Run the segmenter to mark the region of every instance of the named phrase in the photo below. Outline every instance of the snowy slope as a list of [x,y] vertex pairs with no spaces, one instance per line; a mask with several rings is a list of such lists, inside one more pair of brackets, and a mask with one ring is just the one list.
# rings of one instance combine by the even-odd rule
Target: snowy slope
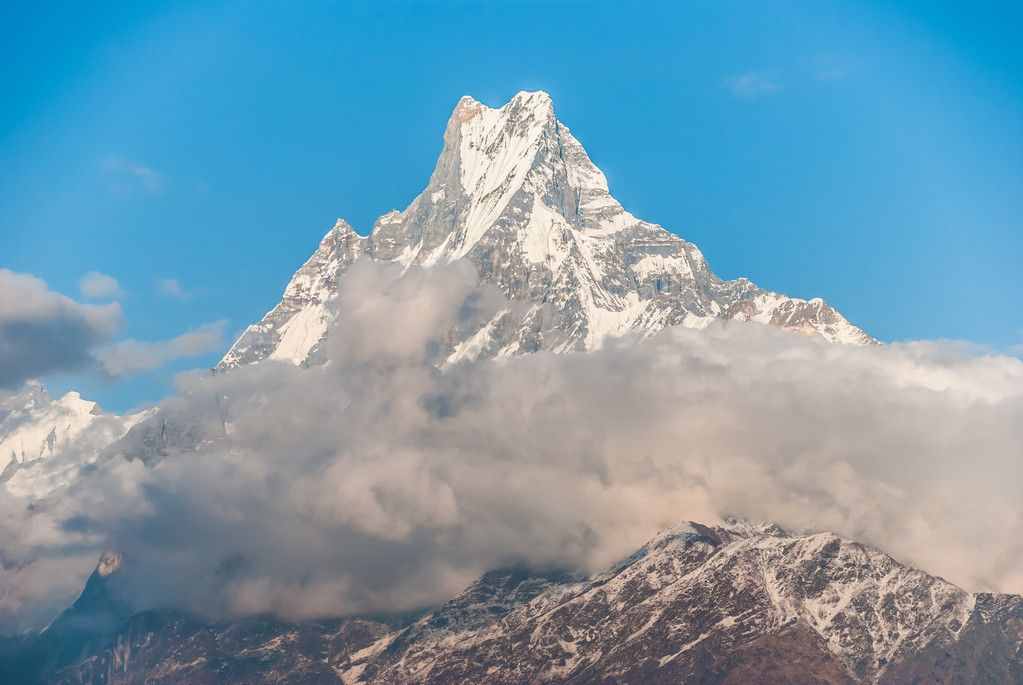
[[872,548],[827,533],[790,534],[774,526],[731,521],[714,527],[690,522],[662,532],[626,560],[591,577],[513,569],[491,571],[443,606],[396,626],[359,618],[289,624],[259,619],[210,625],[175,613],[143,613],[123,624],[109,647],[97,649],[47,682],[116,685],[153,677],[159,682],[398,684],[403,683],[786,683],[1023,683],[1023,597],[971,593],[909,567]]
[[875,341],[820,299],[804,300],[762,290],[744,278],[726,282],[714,275],[697,247],[661,227],[634,217],[610,194],[606,179],[568,128],[556,118],[550,97],[544,92],[520,92],[501,108],[490,108],[467,96],[460,99],[446,127],[443,148],[427,186],[405,210],[381,215],[367,237],[360,236],[340,219],[288,285],[281,303],[245,331],[219,365],[222,369],[270,358],[303,363],[315,349],[337,312],[329,305],[337,296],[337,279],[357,257],[426,268],[464,258],[474,263],[483,282],[497,286],[510,300],[533,304],[518,314],[519,319],[471,333],[474,342],[454,341],[452,362],[479,356],[502,356],[544,349],[560,352],[600,348],[606,339],[635,332],[644,337],[672,325],[702,327],[716,317],[774,325],[839,343],[866,344]]
[[104,413],[96,402],[85,400],[76,392],[69,392],[57,400],[51,399],[43,386],[37,382],[30,382],[20,391],[0,401],[0,491],[10,495],[36,498],[45,496],[70,481],[80,466],[93,460],[103,448],[117,440],[151,412],[143,412],[122,416]]
[[[483,598],[479,582],[455,600],[396,634],[386,636],[338,668],[344,682],[388,683],[409,682],[704,682],[729,675],[737,682],[752,682],[753,674],[782,669],[781,682],[903,682],[930,672],[929,654],[935,650],[959,655],[963,676],[978,630],[988,628],[993,607],[1023,615],[1022,598],[970,594],[944,581],[904,566],[879,551],[829,534],[793,535],[773,526],[687,524],[660,534],[630,558],[606,572],[580,580],[534,577],[497,587]],[[998,659],[1015,659],[1015,673],[1021,674],[1020,648],[1023,638],[1010,621],[1000,627],[1009,633],[1005,653],[990,652],[993,667],[1006,667]],[[785,661],[806,661],[785,675]],[[751,663],[734,657],[753,651]],[[766,674],[760,682],[776,682]]]
[[298,364],[304,361],[326,330],[329,319],[327,304],[337,293],[337,278],[363,251],[363,241],[345,221],[339,219],[322,240],[318,248],[293,277],[286,288],[282,301],[257,324],[250,326],[228,351],[221,363],[225,367],[235,366],[248,360],[270,358],[286,360]]
[[56,401],[51,401],[42,386],[36,383],[28,384],[24,392],[7,400],[4,415],[0,420],[0,473],[12,463],[20,464],[51,456],[64,448],[101,413],[96,403],[83,400],[77,392],[69,392]]

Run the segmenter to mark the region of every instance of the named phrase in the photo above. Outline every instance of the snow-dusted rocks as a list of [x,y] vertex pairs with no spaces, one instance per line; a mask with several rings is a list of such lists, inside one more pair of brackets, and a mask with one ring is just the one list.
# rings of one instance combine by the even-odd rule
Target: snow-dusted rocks
[[306,263],[293,276],[286,289],[282,301],[257,324],[248,327],[243,334],[231,347],[221,362],[223,368],[266,358],[285,360],[298,364],[304,361],[325,333],[330,319],[327,303],[337,293],[337,278],[363,252],[364,242],[344,220],[338,220],[332,229],[325,235],[318,248]]
[[222,369],[272,358],[302,363],[311,357],[333,317],[346,315],[330,306],[337,294],[337,278],[358,257],[427,268],[465,258],[475,265],[483,282],[497,286],[508,298],[525,306],[453,343],[456,360],[510,355],[543,349],[557,352],[593,350],[609,338],[635,332],[645,336],[674,325],[701,327],[714,318],[736,319],[774,325],[842,343],[865,344],[874,340],[821,300],[802,300],[764,291],[745,279],[723,281],[713,274],[698,248],[657,225],[635,218],[610,194],[604,174],[595,166],[571,131],[556,118],[550,97],[544,92],[520,92],[501,108],[490,108],[467,96],[458,102],[444,132],[444,145],[428,185],[405,210],[382,215],[365,238],[340,219],[288,285],[281,303],[245,331],[219,365]]
[[[448,630],[427,632],[393,659],[375,657],[369,665],[352,664],[373,683],[488,681],[498,683],[539,682],[764,682],[902,682],[885,676],[890,672],[925,674],[932,667],[922,655],[938,650],[954,653],[970,644],[976,631],[988,623],[976,606],[987,602],[941,580],[903,566],[881,552],[830,534],[790,535],[775,527],[727,526],[717,527],[689,524],[661,534],[619,566],[591,578],[554,584],[482,627],[453,624]],[[433,613],[397,635],[384,638],[391,645],[435,622]],[[1006,625],[1010,643],[1007,654],[1017,654],[1014,669],[1020,674],[1018,651],[1022,637]],[[478,604],[471,590],[457,602]],[[1023,612],[1023,603],[1016,597],[1013,612]]]
[[[417,619],[396,624],[362,619],[287,624],[259,619],[211,626],[173,613],[148,612],[129,619],[108,640],[108,644],[52,676],[50,683],[138,683],[144,674],[159,683],[468,683],[1023,683],[1023,597],[967,593],[947,582],[902,565],[875,549],[827,533],[794,535],[773,526],[733,522],[717,526],[689,523],[661,533],[633,555],[605,572],[586,577],[512,569],[488,573],[453,600]],[[112,610],[103,604],[92,609],[106,616]]]

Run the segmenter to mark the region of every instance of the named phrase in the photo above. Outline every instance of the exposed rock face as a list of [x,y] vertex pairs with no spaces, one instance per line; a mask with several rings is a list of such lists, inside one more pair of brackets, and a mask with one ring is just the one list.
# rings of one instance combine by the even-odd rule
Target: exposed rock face
[[183,683],[789,683],[1023,683],[1023,597],[970,594],[942,580],[904,566],[875,549],[828,534],[791,535],[775,527],[732,523],[716,527],[688,524],[659,535],[630,558],[603,573],[584,578],[557,572],[538,574],[517,570],[491,572],[449,603],[399,627],[362,619],[291,624],[256,619],[214,626],[170,612],[150,612],[133,617],[101,648],[49,676],[47,682],[74,684]]
[[379,218],[366,238],[357,234],[348,223],[340,219],[288,285],[282,301],[258,323],[248,327],[221,362],[222,369],[270,358],[302,363],[309,359],[334,316],[345,317],[328,306],[337,294],[337,278],[359,257],[425,268],[463,258],[473,262],[483,282],[495,285],[510,299],[525,305],[519,313],[504,312],[453,349],[453,360],[510,355],[543,349],[557,352],[595,349],[607,338],[634,332],[647,336],[671,325],[702,327],[714,318],[737,319],[774,325],[842,343],[865,344],[874,340],[821,300],[803,300],[765,291],[743,278],[726,282],[713,274],[698,247],[657,226],[632,216],[610,195],[604,174],[591,162],[581,144],[556,117],[548,94],[521,92],[501,108],[492,109],[466,96],[458,103],[445,129],[443,149],[426,189],[402,212],[392,211]]

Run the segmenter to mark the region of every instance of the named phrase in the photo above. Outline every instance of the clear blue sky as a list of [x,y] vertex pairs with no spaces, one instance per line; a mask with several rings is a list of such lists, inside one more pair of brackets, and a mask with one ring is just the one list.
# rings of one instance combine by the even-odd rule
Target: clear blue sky
[[[608,175],[613,192],[630,211],[698,243],[721,277],[746,275],[765,287],[800,296],[823,296],[880,339],[962,338],[1005,349],[1020,342],[1023,326],[1023,47],[1018,36],[1023,9],[1015,2],[708,2],[623,4],[430,3],[360,4],[315,2],[135,3],[70,8],[9,1],[0,10],[0,266],[41,276],[53,288],[77,297],[77,281],[89,269],[109,273],[122,283],[127,337],[161,340],[208,321],[227,318],[233,333],[274,305],[288,278],[339,215],[365,232],[379,213],[406,205],[428,180],[450,110],[463,93],[497,106],[521,88],[550,91],[558,112]],[[60,390],[71,382],[115,410],[161,397],[177,369],[215,364],[216,354],[114,384],[91,377],[53,380]],[[176,277],[191,296],[182,300],[159,295],[154,279]]]

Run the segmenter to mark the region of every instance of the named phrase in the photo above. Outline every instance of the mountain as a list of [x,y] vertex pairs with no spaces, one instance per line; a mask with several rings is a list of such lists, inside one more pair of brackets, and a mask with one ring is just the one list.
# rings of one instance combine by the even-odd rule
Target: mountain
[[826,533],[792,534],[774,526],[731,521],[713,527],[692,522],[661,533],[633,555],[603,573],[587,577],[512,569],[488,573],[456,598],[417,619],[397,624],[364,618],[290,624],[262,618],[213,625],[175,612],[147,612],[127,619],[102,647],[47,677],[46,682],[74,685],[152,683],[512,683],[1023,683],[1023,596],[972,594],[933,576],[905,566],[873,548]]
[[101,412],[97,404],[83,399],[77,392],[69,392],[55,401],[51,399],[43,386],[37,382],[27,383],[22,391],[0,401],[0,473],[12,464],[22,464],[51,456],[61,450],[91,424]]
[[110,584],[111,577],[120,568],[121,560],[119,555],[109,552],[103,555],[76,601],[64,611],[31,641],[25,642],[20,650],[0,662],[0,675],[12,682],[31,683],[43,675],[53,673],[76,662],[94,652],[105,648],[124,622],[132,615],[127,603],[119,599],[116,584]]
[[[428,267],[463,259],[473,264],[483,284],[495,286],[510,302],[490,320],[451,336],[446,363],[548,350],[556,352],[593,350],[608,338],[633,333],[645,337],[672,325],[701,327],[717,318],[770,324],[840,343],[865,344],[877,342],[820,299],[802,300],[762,290],[743,277],[729,282],[715,276],[698,248],[661,227],[633,217],[610,194],[605,178],[567,127],[556,118],[550,97],[544,92],[520,92],[501,108],[490,108],[467,96],[459,101],[447,124],[442,151],[426,189],[402,212],[392,211],[377,219],[369,236],[361,236],[346,222],[339,219],[310,258],[292,277],[281,301],[257,323],[247,328],[217,366],[220,371],[270,358],[299,364],[316,361],[330,322],[345,313],[335,310],[340,278],[359,257],[406,267]],[[74,476],[75,469],[96,459],[134,426],[130,454],[151,463],[175,445],[197,443],[197,429],[149,412],[121,417],[103,413],[98,406],[73,392],[53,401],[37,383],[0,402],[0,481],[9,493],[37,498],[52,493]]]
[[502,356],[539,350],[580,351],[596,349],[608,338],[633,332],[645,337],[669,326],[703,327],[712,319],[730,319],[770,324],[841,343],[867,344],[875,341],[820,299],[802,300],[763,290],[744,278],[728,281],[715,276],[698,248],[658,225],[635,218],[610,194],[604,174],[594,165],[580,143],[556,117],[550,97],[544,92],[520,92],[501,108],[490,108],[467,96],[459,101],[445,128],[443,149],[427,186],[403,212],[391,211],[377,219],[368,236],[362,236],[340,218],[287,286],[282,301],[241,335],[219,364],[221,370],[270,358],[300,363],[314,359],[331,320],[344,314],[331,308],[338,292],[338,278],[358,258],[425,268],[466,258],[475,266],[483,283],[494,285],[521,309],[506,309],[455,345],[449,361]]
[[14,496],[41,497],[51,493],[72,478],[79,467],[95,459],[103,448],[122,437],[136,424],[152,413],[143,412],[122,416],[105,413],[96,402],[83,399],[79,393],[72,391],[55,400],[51,398],[44,387],[38,382],[29,382],[18,391],[0,398],[0,484],[7,493]]
[[[42,633],[0,641],[0,680],[86,685],[152,683],[677,683],[1023,683],[1023,597],[973,593],[903,564],[876,549],[827,533],[791,533],[771,525],[729,521],[711,526],[692,522],[661,533],[627,559],[590,577],[556,569],[509,568],[491,571],[445,605],[402,617],[352,617],[294,623],[264,616],[216,622],[170,609],[134,612],[117,598],[122,561],[105,556],[77,602]],[[444,364],[534,352],[585,352],[625,334],[647,337],[671,326],[702,327],[717,319],[769,324],[839,344],[867,345],[877,342],[820,299],[802,300],[763,290],[746,279],[722,280],[711,271],[698,247],[629,213],[610,195],[605,178],[567,127],[558,121],[546,93],[520,93],[501,108],[489,108],[470,98],[460,100],[445,129],[443,148],[427,187],[404,211],[382,215],[366,237],[340,219],[289,283],[280,303],[241,335],[217,367],[222,371],[272,358],[299,365],[318,363],[329,326],[346,315],[339,305],[344,272],[360,258],[408,269],[467,261],[509,304],[491,319],[449,338]],[[129,417],[109,417],[73,393],[52,401],[38,385],[0,404],[0,443],[11,448],[2,479],[8,490],[50,497],[80,463],[128,455],[151,465],[182,451],[195,451],[230,434],[227,421],[212,406],[208,416],[177,415],[172,407]]]

